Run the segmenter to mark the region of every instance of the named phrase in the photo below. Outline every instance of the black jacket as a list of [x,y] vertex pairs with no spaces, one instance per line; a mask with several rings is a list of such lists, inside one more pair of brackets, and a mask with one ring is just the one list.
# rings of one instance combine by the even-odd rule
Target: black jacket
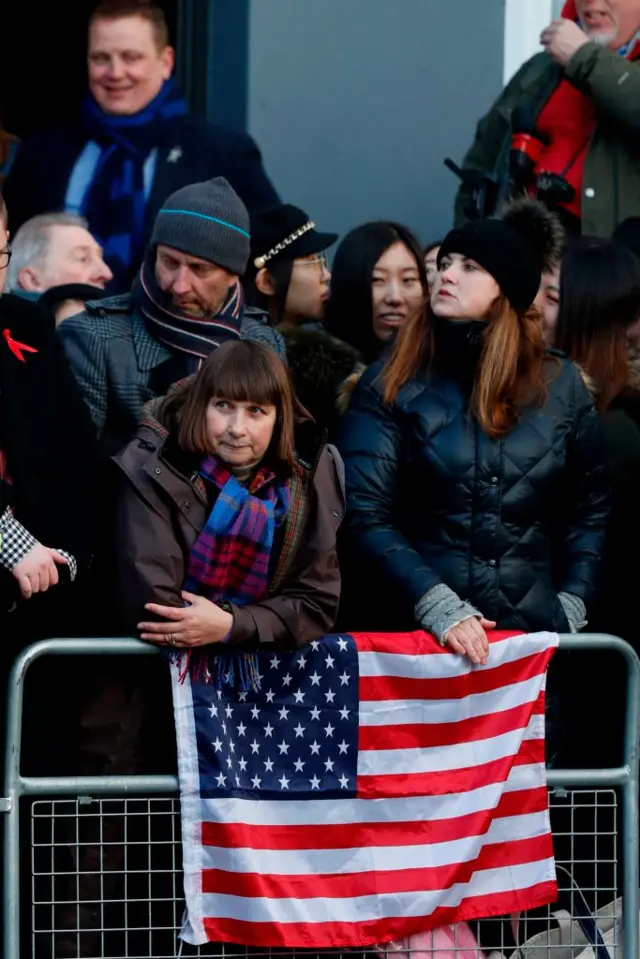
[[384,404],[379,383],[381,364],[375,364],[364,376],[341,423],[338,445],[346,463],[347,519],[350,543],[369,564],[359,572],[368,592],[371,613],[384,628],[408,628],[416,601],[441,581],[503,628],[567,630],[567,622],[556,594],[563,590],[589,602],[596,588],[608,513],[608,488],[598,417],[576,367],[560,357],[548,358],[548,397],[544,405],[524,408],[516,427],[500,441],[489,438],[469,414],[469,399],[480,349],[482,324],[441,322],[436,325],[436,360],[404,387],[392,407]]
[[[243,133],[215,126],[201,118],[187,115],[168,119],[164,142],[159,145],[155,175],[145,214],[145,226],[140,249],[147,247],[156,215],[167,197],[181,187],[220,176],[226,178],[251,212],[278,205],[278,196],[263,167],[260,151],[251,137]],[[13,234],[27,220],[37,214],[63,210],[70,174],[87,141],[86,136],[80,128],[41,130],[31,136],[21,147],[3,187],[3,194],[8,208],[10,229]],[[110,292],[127,291],[139,263],[133,267],[131,276],[118,278],[118,285],[110,285]]]
[[[80,574],[88,566],[91,550],[91,520],[95,499],[95,429],[56,334],[53,317],[39,306],[15,295],[0,295],[0,446],[5,453],[11,478],[14,515],[29,532],[45,545],[70,552],[77,560]],[[0,568],[0,614],[10,606],[17,595],[15,579],[5,570]],[[36,353],[23,353],[25,361],[21,362],[8,345],[9,335],[12,340],[36,348]],[[25,610],[39,608],[42,604],[36,596],[22,605]]]

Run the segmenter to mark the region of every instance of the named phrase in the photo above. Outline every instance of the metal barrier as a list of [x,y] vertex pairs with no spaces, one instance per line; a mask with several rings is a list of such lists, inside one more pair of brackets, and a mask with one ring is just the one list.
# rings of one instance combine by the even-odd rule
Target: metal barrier
[[[7,739],[4,796],[0,801],[0,810],[5,814],[4,856],[3,959],[17,959],[28,954],[20,942],[20,798],[34,797],[32,813],[33,904],[53,908],[56,903],[54,889],[56,840],[53,827],[59,818],[73,818],[77,831],[83,816],[102,817],[140,817],[148,821],[148,834],[134,843],[148,850],[147,865],[134,871],[148,878],[147,894],[130,900],[126,891],[119,901],[122,926],[109,929],[123,937],[122,956],[126,959],[140,955],[158,957],[162,955],[152,943],[151,935],[157,928],[171,936],[173,944],[180,920],[180,842],[178,822],[177,777],[169,776],[69,777],[23,777],[20,772],[21,734],[25,677],[30,666],[44,655],[157,655],[155,648],[132,639],[47,640],[29,647],[16,659],[9,681],[7,707]],[[623,655],[628,672],[623,761],[620,767],[602,769],[548,770],[552,812],[559,810],[567,827],[554,835],[571,839],[570,865],[574,860],[573,845],[575,835],[593,836],[596,850],[599,838],[608,844],[604,854],[595,852],[595,890],[611,892],[609,899],[616,897],[617,881],[618,798],[616,790],[620,790],[622,837],[624,848],[622,886],[622,937],[611,953],[611,959],[623,954],[626,959],[640,956],[639,901],[638,732],[640,725],[640,661],[631,647],[617,637],[597,634],[560,638],[562,650],[607,650]],[[228,945],[203,947],[202,955],[232,956],[261,955],[260,950]],[[153,900],[151,879],[162,872],[173,878],[171,896]],[[155,843],[152,833],[153,816],[173,823],[170,839]],[[170,863],[154,873],[152,858],[154,845],[170,846]],[[128,926],[128,903],[146,904],[149,910],[140,925]],[[534,953],[538,956],[578,957],[578,951],[560,952],[556,943]],[[51,894],[38,904],[35,883],[44,877],[51,880]],[[576,825],[584,811],[593,812],[593,832],[577,832]],[[129,940],[148,932],[148,952],[130,951]],[[608,810],[608,830],[598,831],[598,811]],[[598,882],[598,867],[612,866],[603,887]],[[153,903],[160,903],[163,907],[159,926],[154,922]],[[38,855],[44,851],[51,865],[43,867]],[[265,949],[264,954],[274,957],[285,950]],[[362,956],[373,954],[372,947],[359,951]],[[172,906],[170,923],[166,920],[168,902]],[[100,956],[113,955],[105,952],[102,940]],[[41,930],[54,936],[56,928]],[[166,956],[176,955],[174,944]],[[561,948],[574,940],[563,940]],[[422,946],[421,956],[429,955]],[[124,878],[128,875],[125,859]]]

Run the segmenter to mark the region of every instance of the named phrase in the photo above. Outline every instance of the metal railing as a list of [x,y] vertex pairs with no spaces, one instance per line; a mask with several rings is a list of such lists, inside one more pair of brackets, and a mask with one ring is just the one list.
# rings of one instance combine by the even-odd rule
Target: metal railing
[[[14,664],[9,678],[7,704],[6,758],[3,797],[0,801],[0,809],[4,814],[4,862],[3,959],[17,959],[26,953],[21,950],[20,855],[20,800],[25,797],[88,797],[106,801],[108,797],[144,797],[177,796],[178,781],[176,776],[50,777],[22,776],[20,769],[22,722],[25,679],[30,665],[45,655],[67,656],[108,655],[157,656],[153,647],[133,639],[53,639],[40,642],[24,650]],[[611,768],[595,769],[549,769],[547,775],[548,787],[563,796],[566,790],[588,791],[595,796],[602,790],[619,789],[621,797],[621,825],[624,851],[621,888],[623,897],[621,948],[625,958],[640,956],[639,903],[638,732],[640,725],[640,661],[631,647],[621,639],[603,634],[593,634],[576,637],[560,637],[560,648],[567,651],[602,650],[618,653],[625,659],[628,675],[622,764]]]

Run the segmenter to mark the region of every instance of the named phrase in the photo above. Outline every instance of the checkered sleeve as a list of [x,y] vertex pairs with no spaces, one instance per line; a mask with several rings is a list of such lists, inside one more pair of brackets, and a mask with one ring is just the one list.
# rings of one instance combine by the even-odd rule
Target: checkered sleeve
[[[19,563],[38,545],[38,541],[14,516],[9,506],[0,517],[0,566],[11,571]],[[70,578],[73,582],[77,573],[77,563],[74,557],[65,551],[57,550],[68,561]]]

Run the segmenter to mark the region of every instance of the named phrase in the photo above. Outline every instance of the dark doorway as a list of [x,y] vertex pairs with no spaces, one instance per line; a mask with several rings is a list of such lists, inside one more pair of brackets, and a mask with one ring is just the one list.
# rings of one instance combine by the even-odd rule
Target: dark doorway
[[[0,58],[0,117],[6,130],[23,138],[34,130],[74,122],[86,85],[86,34],[89,15],[96,5],[96,0],[80,0],[70,5],[62,0],[34,5],[22,0],[6,0],[2,13],[2,52]],[[177,41],[178,0],[157,0],[166,13],[173,44]]]

